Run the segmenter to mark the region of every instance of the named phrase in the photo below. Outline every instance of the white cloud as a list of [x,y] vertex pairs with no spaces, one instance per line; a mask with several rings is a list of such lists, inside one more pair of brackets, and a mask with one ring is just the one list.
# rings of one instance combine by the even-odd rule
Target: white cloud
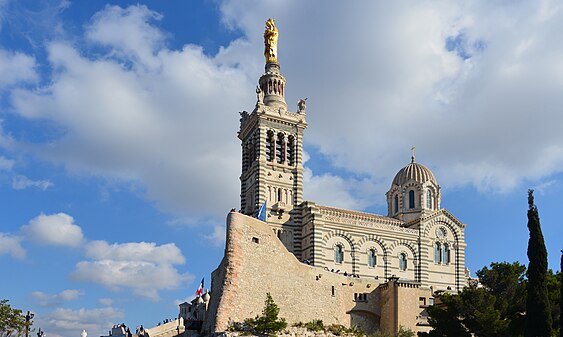
[[94,15],[92,22],[87,28],[86,37],[93,42],[110,47],[113,55],[129,60],[134,60],[135,64],[144,65],[157,66],[159,62],[155,57],[157,52],[163,47],[165,38],[164,33],[150,23],[151,21],[162,19],[162,15],[149,9],[144,5],[138,5],[134,6],[130,6],[124,9],[118,6],[108,6],[102,11]]
[[37,301],[40,306],[56,306],[60,305],[65,302],[74,300],[85,294],[82,290],[71,289],[67,289],[57,294],[50,294],[39,291],[35,291],[31,294],[33,298]]
[[23,259],[26,255],[26,251],[21,245],[22,238],[5,233],[0,233],[0,255],[8,254],[15,258],[19,259]]
[[41,244],[67,246],[73,247],[80,246],[84,240],[82,230],[78,225],[74,224],[73,216],[63,213],[49,215],[41,214],[30,221],[29,224],[22,226],[21,231],[26,238]]
[[124,287],[132,290],[134,294],[154,300],[159,299],[158,290],[175,289],[183,282],[189,282],[193,281],[193,276],[187,273],[181,274],[173,265],[178,264],[184,264],[185,258],[174,244],[166,244],[159,246],[153,243],[137,243],[109,244],[103,241],[93,241],[86,247],[86,255],[94,260],[78,262],[70,277],[77,281],[92,282],[101,284],[112,290],[117,291]]
[[3,76],[0,76],[0,89],[14,84],[35,82],[38,78],[35,68],[36,66],[34,58],[19,52],[12,52],[0,49],[0,72]]
[[46,86],[12,91],[13,110],[25,119],[47,119],[65,130],[64,136],[49,143],[29,144],[26,139],[10,138],[5,131],[0,136],[2,143],[63,165],[70,170],[133,182],[164,210],[190,215],[193,219],[220,218],[237,202],[240,149],[235,133],[239,111],[254,106],[254,87],[262,70],[263,20],[275,13],[280,33],[280,62],[287,81],[287,100],[292,108],[298,97],[308,97],[308,123],[304,141],[327,157],[331,165],[361,179],[329,174],[310,177],[307,195],[322,198],[330,185],[337,189],[327,201],[338,201],[338,206],[358,208],[384,202],[384,193],[396,172],[409,161],[411,144],[416,144],[418,160],[433,169],[444,188],[472,184],[481,191],[506,192],[526,181],[541,180],[563,170],[562,113],[563,66],[560,62],[563,46],[556,43],[563,28],[563,12],[558,2],[515,2],[508,5],[485,1],[468,3],[402,2],[374,2],[357,7],[350,4],[288,1],[280,4],[258,1],[247,3],[224,1],[220,6],[224,22],[241,30],[243,37],[220,49],[218,55],[207,56],[200,46],[187,44],[180,50],[171,50],[165,45],[167,34],[153,24],[162,17],[144,6],[121,7],[109,6],[95,16],[86,29],[86,39],[96,47],[102,46],[106,54],[89,54],[63,39],[46,45],[53,76]]
[[226,236],[225,229],[226,231],[225,226],[214,226],[211,233],[209,234],[204,235],[204,238],[210,242],[213,246],[218,247],[222,246],[225,244]]
[[0,171],[4,170],[5,171],[10,171],[13,167],[15,163],[14,160],[9,159],[2,156],[0,156]]
[[109,298],[100,298],[98,301],[101,305],[106,306],[112,306],[113,302],[113,300]]
[[58,308],[45,315],[40,315],[36,316],[35,325],[40,326],[47,336],[76,337],[84,328],[88,333],[88,335],[97,336],[106,335],[109,328],[119,319],[126,316],[121,310],[109,307],[97,308],[92,309],[82,308],[75,310],[72,309]]
[[351,178],[345,179],[335,175],[330,174],[314,175],[310,169],[306,168],[304,174],[304,196],[306,200],[312,200],[322,205],[339,207],[349,209],[362,209],[372,204],[375,195],[382,190],[382,189],[366,179],[357,179]]
[[[560,151],[563,137],[557,126],[563,125],[563,117],[558,110],[562,105],[563,67],[557,56],[563,54],[563,46],[552,43],[563,30],[563,11],[557,2],[513,2],[508,5],[490,2],[452,3],[418,2],[375,2],[360,6],[336,3],[321,6],[315,1],[304,4],[295,1],[280,5],[256,1],[242,5],[235,1],[225,1],[222,5],[225,20],[252,36],[260,37],[263,19],[275,13],[280,31],[280,61],[288,83],[289,103],[299,96],[308,96],[308,126],[305,141],[318,147],[335,167],[390,183],[394,173],[408,162],[410,145],[415,143],[419,160],[435,169],[440,183],[448,187],[471,184],[484,191],[502,192],[510,190],[526,179],[537,179],[562,171],[563,155]],[[448,41],[457,41],[450,50],[446,46]]]
[[20,190],[25,189],[29,187],[35,187],[40,189],[44,191],[45,190],[53,186],[53,183],[48,180],[32,180],[25,176],[21,175],[17,175],[12,178],[12,187],[16,190]]
[[[236,201],[239,160],[239,148],[233,130],[239,117],[237,112],[252,102],[254,85],[243,71],[222,61],[220,56],[228,52],[228,47],[215,57],[207,57],[199,46],[187,45],[181,50],[170,50],[161,46],[158,30],[150,24],[156,15],[142,5],[125,8],[109,7],[97,14],[87,30],[92,43],[101,43],[116,53],[103,56],[84,56],[68,42],[48,43],[49,60],[55,74],[48,86],[32,90],[19,89],[12,92],[12,101],[16,112],[26,119],[48,119],[66,131],[64,136],[47,144],[31,144],[4,135],[4,143],[12,144],[13,151],[26,151],[47,160],[64,163],[69,170],[120,179],[140,185],[140,190],[165,210],[184,214],[218,215],[218,209],[228,209]],[[125,37],[118,32],[143,32],[129,44],[121,44]],[[104,29],[111,22],[121,28],[110,37]]]
[[139,242],[119,243],[110,244],[105,241],[91,241],[86,247],[86,256],[96,260],[110,259],[118,261],[127,261],[134,260],[158,263],[181,264],[185,263],[185,259],[180,250],[174,243],[170,243],[157,246],[156,243]]

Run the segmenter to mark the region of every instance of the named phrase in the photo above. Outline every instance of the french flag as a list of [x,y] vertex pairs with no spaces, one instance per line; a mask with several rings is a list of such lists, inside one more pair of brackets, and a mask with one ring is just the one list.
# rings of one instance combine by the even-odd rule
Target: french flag
[[201,296],[203,294],[204,288],[204,278],[202,278],[201,282],[197,290],[196,291],[195,295],[197,296]]

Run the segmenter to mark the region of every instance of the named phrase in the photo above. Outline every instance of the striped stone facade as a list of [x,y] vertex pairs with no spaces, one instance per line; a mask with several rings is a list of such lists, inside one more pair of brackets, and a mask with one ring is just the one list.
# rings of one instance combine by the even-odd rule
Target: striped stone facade
[[[358,325],[368,332],[381,330],[395,333],[401,324],[416,331],[428,331],[426,307],[433,303],[436,292],[461,290],[467,283],[465,263],[465,225],[441,206],[441,191],[434,174],[426,167],[416,162],[413,154],[410,162],[396,174],[387,193],[388,212],[386,216],[319,205],[314,202],[303,200],[303,136],[307,125],[305,100],[300,100],[295,112],[289,111],[285,99],[286,82],[277,63],[268,63],[256,89],[257,102],[252,112],[241,111],[239,137],[242,150],[240,212],[231,212],[227,220],[227,235],[225,255],[219,267],[212,273],[212,295],[204,330],[210,332],[224,331],[230,324],[258,314],[262,309],[265,293],[270,292],[280,307],[280,312],[290,323],[322,318],[328,324]],[[266,223],[255,219],[254,215],[265,202],[267,207]]]
[[[252,217],[265,201],[267,206],[267,222],[286,248],[300,260],[305,260],[312,265],[343,273],[388,280],[392,275],[404,280],[414,281],[437,290],[458,290],[466,285],[464,224],[440,206],[441,202],[440,188],[433,173],[427,168],[415,161],[414,152],[410,163],[400,170],[395,177],[387,194],[388,212],[385,216],[318,205],[310,201],[303,201],[303,134],[307,126],[304,100],[296,112],[288,111],[284,96],[286,81],[281,74],[279,64],[267,64],[257,87],[257,102],[252,112],[241,112],[239,137],[242,147],[241,212]],[[335,254],[341,254],[342,262]]]

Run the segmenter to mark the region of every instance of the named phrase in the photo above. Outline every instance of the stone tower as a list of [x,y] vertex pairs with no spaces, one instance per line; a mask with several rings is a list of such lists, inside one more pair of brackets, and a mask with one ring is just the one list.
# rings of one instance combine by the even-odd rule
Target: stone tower
[[256,88],[257,100],[254,110],[250,113],[242,111],[238,136],[242,143],[241,204],[241,211],[248,215],[254,215],[262,204],[266,201],[267,209],[267,222],[286,247],[299,258],[301,257],[301,205],[303,201],[303,167],[302,142],[304,130],[307,126],[305,115],[306,109],[305,100],[299,100],[297,112],[289,112],[285,98],[286,79],[281,73],[277,57],[277,29],[272,19],[266,21],[266,31],[264,35],[266,63],[265,72],[259,79],[259,84]]

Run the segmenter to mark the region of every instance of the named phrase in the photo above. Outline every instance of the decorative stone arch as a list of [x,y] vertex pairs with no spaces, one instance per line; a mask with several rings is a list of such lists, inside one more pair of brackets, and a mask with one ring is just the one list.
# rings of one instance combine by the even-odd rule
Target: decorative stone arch
[[[357,262],[358,257],[357,256],[358,246],[353,238],[346,232],[339,230],[331,231],[324,236],[322,240],[323,246],[326,247],[328,246],[328,241],[334,237],[338,237],[342,238],[347,241],[351,248],[352,268],[352,273],[357,273],[357,268],[358,260]],[[325,257],[323,252],[323,258],[327,258]]]
[[[424,199],[426,199],[423,208],[431,210],[438,210],[439,208],[439,191],[438,187],[433,184],[432,182],[428,181],[423,184],[423,193],[421,194]],[[428,191],[430,191],[432,196],[431,201],[431,208],[427,208],[428,198]]]
[[395,249],[399,246],[405,246],[409,249],[413,256],[413,258],[417,260],[418,263],[418,254],[417,249],[413,246],[412,241],[402,239],[397,241],[396,241],[392,244],[389,247],[389,251],[390,255],[395,253]]
[[[399,186],[397,185],[393,185],[387,193],[388,211],[388,215],[390,216],[399,213],[402,208],[402,192]],[[398,200],[398,204],[397,211],[395,211],[395,196],[397,196]]]
[[396,251],[396,247],[402,246],[406,247],[413,257],[413,261],[414,277],[415,281],[420,282],[420,264],[421,264],[419,255],[417,249],[413,244],[413,242],[405,239],[401,239],[394,242],[389,247],[389,255],[397,255],[403,252],[401,251]]
[[456,242],[460,240],[461,234],[459,227],[451,222],[449,219],[442,217],[437,217],[427,222],[424,227],[422,234],[425,237],[430,237],[430,232],[434,229],[439,226],[443,226],[447,228],[453,235]]
[[403,211],[411,209],[407,207],[408,203],[408,192],[413,189],[414,192],[414,199],[415,203],[413,209],[421,209],[422,203],[423,187],[421,183],[414,181],[410,181],[403,185],[401,190],[402,202],[402,207]]
[[384,240],[380,237],[376,235],[372,234],[365,236],[360,239],[357,244],[358,248],[363,250],[370,249],[373,245],[368,246],[365,244],[372,243],[376,243],[381,249],[383,256],[383,260],[384,276],[386,280],[389,277],[388,258],[389,249],[386,244]]
[[[453,262],[455,265],[455,281],[457,290],[461,290],[462,286],[460,281],[464,274],[464,270],[461,270],[460,256],[461,254],[459,244],[462,237],[462,234],[459,227],[454,223],[450,220],[444,217],[436,217],[428,222],[424,227],[423,234],[424,237],[430,237],[431,231],[443,226],[447,228],[451,232],[453,236],[453,245],[450,246],[450,255],[453,251],[454,255]],[[435,243],[435,240],[431,241]]]

